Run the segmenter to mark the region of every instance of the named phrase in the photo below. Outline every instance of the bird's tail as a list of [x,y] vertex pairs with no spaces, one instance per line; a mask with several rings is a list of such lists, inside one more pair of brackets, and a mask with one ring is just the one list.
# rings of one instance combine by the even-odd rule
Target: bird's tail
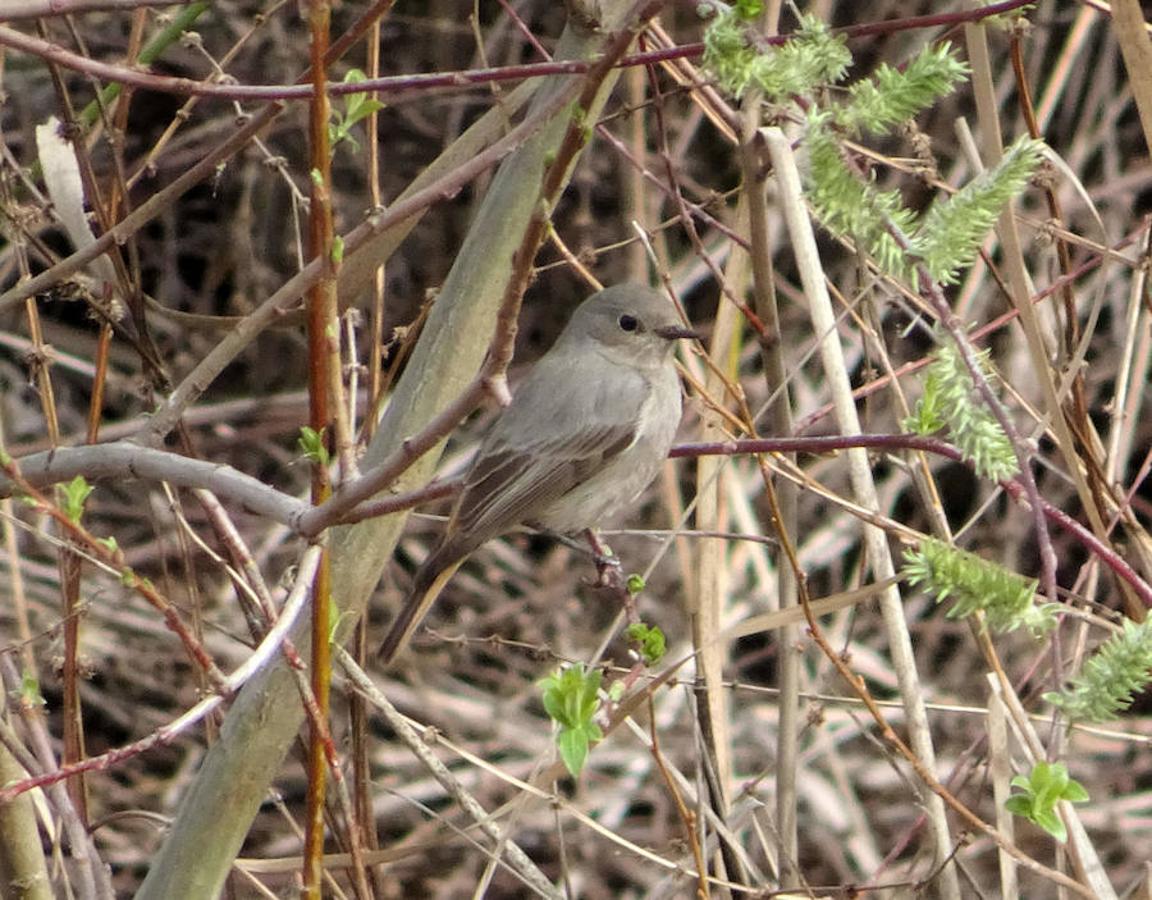
[[467,556],[444,552],[450,548],[444,547],[434,553],[423,565],[417,573],[410,591],[379,648],[377,658],[382,665],[389,665],[406,645],[449,580]]

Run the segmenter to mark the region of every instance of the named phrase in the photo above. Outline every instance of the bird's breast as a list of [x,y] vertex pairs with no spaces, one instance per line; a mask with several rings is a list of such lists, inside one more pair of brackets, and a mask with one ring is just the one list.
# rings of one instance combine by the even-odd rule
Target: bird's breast
[[536,518],[539,525],[561,533],[573,533],[598,526],[603,520],[634,501],[658,474],[672,444],[680,420],[681,406],[679,383],[674,370],[669,367],[669,378],[655,378],[650,380],[649,388],[636,416],[636,437],[626,448],[607,462],[603,468],[556,500]]

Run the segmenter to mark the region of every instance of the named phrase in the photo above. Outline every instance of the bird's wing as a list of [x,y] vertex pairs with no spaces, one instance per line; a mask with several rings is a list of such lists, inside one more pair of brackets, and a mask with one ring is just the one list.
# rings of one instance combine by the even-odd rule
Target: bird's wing
[[455,533],[477,535],[482,541],[536,516],[552,502],[597,473],[636,439],[638,417],[649,390],[646,381],[627,372],[622,378],[634,378],[636,383],[587,376],[597,373],[570,371],[561,379],[538,377],[546,373],[534,371],[486,438],[469,473],[455,517]]

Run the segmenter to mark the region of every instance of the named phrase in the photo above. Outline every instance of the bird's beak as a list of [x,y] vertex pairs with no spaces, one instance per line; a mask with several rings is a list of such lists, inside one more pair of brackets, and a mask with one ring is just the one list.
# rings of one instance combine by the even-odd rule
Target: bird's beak
[[653,329],[653,333],[668,340],[687,339],[703,340],[703,335],[694,330],[674,325],[669,326],[664,326]]

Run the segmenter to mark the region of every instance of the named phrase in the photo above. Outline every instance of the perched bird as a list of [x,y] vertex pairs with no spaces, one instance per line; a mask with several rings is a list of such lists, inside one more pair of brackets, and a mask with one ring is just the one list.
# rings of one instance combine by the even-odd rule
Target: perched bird
[[381,661],[388,664],[405,645],[449,579],[468,556],[485,542],[524,523],[562,534],[591,529],[606,516],[633,501],[654,479],[670,448],[681,416],[681,390],[672,354],[676,340],[699,336],[681,325],[674,305],[659,292],[641,285],[625,283],[599,291],[579,306],[552,348],[536,364],[483,439],[441,541],[416,574],[412,588],[378,651]]

